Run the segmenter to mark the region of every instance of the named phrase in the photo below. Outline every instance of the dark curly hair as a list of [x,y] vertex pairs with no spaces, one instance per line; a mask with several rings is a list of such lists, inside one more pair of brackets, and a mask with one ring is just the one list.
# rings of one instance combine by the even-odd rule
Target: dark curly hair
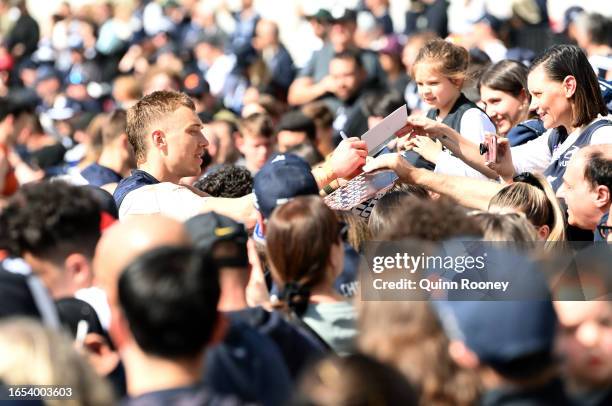
[[214,197],[236,198],[244,196],[252,192],[253,188],[253,178],[248,169],[238,166],[231,165],[221,166],[221,167],[206,174],[201,178],[195,182],[194,187]]
[[12,197],[0,215],[0,238],[12,254],[21,255],[26,252],[38,257],[61,263],[70,253],[78,252],[89,258],[93,257],[96,244],[100,236],[100,206],[90,191],[82,187],[70,185],[64,182],[42,182],[24,186]]

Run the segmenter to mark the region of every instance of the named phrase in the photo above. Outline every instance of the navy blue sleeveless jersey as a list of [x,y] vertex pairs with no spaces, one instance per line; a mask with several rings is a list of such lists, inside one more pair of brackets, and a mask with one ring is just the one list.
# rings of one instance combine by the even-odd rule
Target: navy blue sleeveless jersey
[[[612,121],[607,119],[601,119],[589,125],[579,136],[574,143],[546,168],[544,174],[556,192],[563,182],[563,176],[571,156],[581,148],[590,144],[593,133],[598,129],[604,126],[612,125]],[[558,147],[564,142],[568,135],[564,127],[558,127],[551,132],[548,141],[548,147],[553,155]]]
[[117,209],[119,209],[125,197],[132,191],[144,186],[149,185],[160,183],[158,180],[148,173],[141,170],[137,169],[131,172],[133,173],[130,176],[120,181],[113,195],[116,203]]

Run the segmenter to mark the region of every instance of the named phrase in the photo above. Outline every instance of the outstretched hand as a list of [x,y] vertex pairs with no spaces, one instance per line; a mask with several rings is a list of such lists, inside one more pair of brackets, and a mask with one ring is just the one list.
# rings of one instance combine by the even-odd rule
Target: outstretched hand
[[412,115],[408,117],[406,124],[404,127],[396,132],[396,135],[401,136],[410,132],[414,135],[421,135],[428,136],[434,138],[441,134],[446,126],[446,125],[442,123],[423,116]]
[[407,120],[406,124],[394,134],[399,138],[398,143],[398,149],[408,149],[413,138],[419,136],[423,136],[435,139],[443,135],[447,127],[446,125],[423,116],[410,116]]
[[442,151],[442,144],[438,139],[434,140],[428,137],[424,136],[417,136],[410,139],[406,145],[405,143],[405,149],[411,149],[416,152],[428,161],[433,163],[437,163],[439,156]]
[[399,153],[391,153],[389,154],[384,154],[377,157],[368,162],[362,169],[366,172],[371,172],[378,169],[391,169],[397,174],[402,182],[407,183],[416,183],[415,177],[417,169],[403,158]]

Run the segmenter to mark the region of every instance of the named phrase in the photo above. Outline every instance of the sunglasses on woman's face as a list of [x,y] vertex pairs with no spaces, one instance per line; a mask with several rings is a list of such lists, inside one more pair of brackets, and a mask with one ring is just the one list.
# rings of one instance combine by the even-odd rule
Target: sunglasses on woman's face
[[524,172],[515,176],[513,179],[514,182],[519,182],[526,183],[537,188],[541,190],[543,190],[542,186],[538,180],[532,173],[528,172]]

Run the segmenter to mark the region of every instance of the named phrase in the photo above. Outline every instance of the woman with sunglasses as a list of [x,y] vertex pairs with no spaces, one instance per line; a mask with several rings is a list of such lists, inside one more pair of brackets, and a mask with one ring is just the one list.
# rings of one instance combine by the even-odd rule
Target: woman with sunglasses
[[343,298],[334,288],[334,282],[343,269],[344,251],[342,236],[342,227],[333,211],[317,196],[303,196],[294,199],[277,208],[273,213],[268,223],[266,237],[266,253],[274,281],[279,287],[281,292],[280,299],[274,306],[284,311],[295,324],[301,325],[324,341],[331,349],[340,354],[352,352],[354,338],[357,332],[355,325],[356,313],[352,303]]
[[565,241],[565,217],[557,199],[551,187],[542,175],[525,172],[513,177],[514,183],[504,187],[491,198],[488,205],[488,212],[499,213],[516,212],[524,214],[535,228],[539,240],[545,241],[551,246],[556,242]]

